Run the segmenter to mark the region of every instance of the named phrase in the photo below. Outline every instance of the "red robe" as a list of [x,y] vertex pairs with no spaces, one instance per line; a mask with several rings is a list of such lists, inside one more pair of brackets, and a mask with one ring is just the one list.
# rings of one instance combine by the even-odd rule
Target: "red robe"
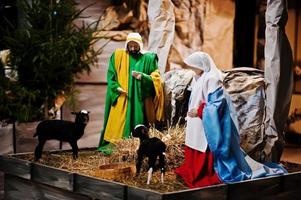
[[201,187],[218,184],[222,183],[215,172],[213,162],[213,155],[207,148],[207,152],[201,152],[193,149],[187,146],[185,146],[185,159],[184,163],[180,167],[175,170],[175,173],[181,177],[184,181],[188,187],[193,188]]
[[[214,168],[214,164],[213,155],[210,151],[208,147],[207,148],[206,152],[202,152],[191,148],[187,146],[185,146],[185,159],[184,163],[180,167],[175,170],[175,173],[179,175],[184,181],[188,187],[192,188],[203,187],[222,183],[215,172]],[[197,115],[202,119],[202,116],[203,110],[206,104],[205,102],[201,102],[201,103],[197,111]]]

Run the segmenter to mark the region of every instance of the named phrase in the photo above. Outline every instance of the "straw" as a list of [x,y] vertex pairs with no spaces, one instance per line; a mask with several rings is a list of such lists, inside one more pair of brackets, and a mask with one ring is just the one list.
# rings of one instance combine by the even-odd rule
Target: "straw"
[[[112,177],[111,180],[123,183],[132,186],[154,190],[160,192],[169,192],[187,189],[184,183],[178,178],[173,170],[182,164],[184,157],[184,153],[183,149],[185,140],[184,127],[177,125],[175,127],[171,127],[161,132],[151,126],[149,133],[151,137],[157,137],[163,141],[164,141],[167,146],[166,155],[166,169],[164,183],[160,183],[160,172],[155,170],[150,185],[146,185],[147,177],[147,169],[148,171],[147,159],[144,159],[142,166],[141,173],[137,176],[132,176],[127,178],[121,177]],[[135,138],[121,140],[114,145],[114,151],[109,157],[96,150],[80,150],[78,159],[73,161],[72,152],[68,151],[60,152],[43,152],[42,160],[41,158],[38,163],[72,172],[90,176],[95,176],[95,171],[99,170],[100,166],[116,163],[126,163],[134,165],[137,155],[137,150],[139,146],[139,139]],[[35,160],[33,154],[24,154],[15,157],[31,161]]]

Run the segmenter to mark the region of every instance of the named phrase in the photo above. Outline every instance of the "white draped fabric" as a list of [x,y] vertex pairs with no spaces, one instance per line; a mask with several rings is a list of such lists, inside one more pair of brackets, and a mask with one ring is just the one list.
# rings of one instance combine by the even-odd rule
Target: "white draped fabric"
[[[192,88],[188,110],[189,111],[193,109],[197,110],[201,103],[203,101],[207,102],[207,98],[209,93],[213,92],[222,85],[223,76],[222,72],[218,69],[212,59],[207,53],[203,52],[195,52],[186,58],[184,61],[189,67],[203,70],[203,74],[199,77],[194,77],[192,84]],[[185,144],[191,148],[195,149],[202,152],[205,152],[207,147],[207,142],[204,131],[202,120],[198,117],[191,117],[187,116],[187,124],[186,133]]]

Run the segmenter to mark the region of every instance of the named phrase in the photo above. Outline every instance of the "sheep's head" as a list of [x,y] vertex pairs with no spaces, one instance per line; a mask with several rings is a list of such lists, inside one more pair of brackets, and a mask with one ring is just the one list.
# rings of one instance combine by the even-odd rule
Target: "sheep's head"
[[136,125],[132,132],[132,136],[135,137],[139,137],[137,138],[144,139],[149,138],[148,129],[145,125],[141,124],[137,124],[139,125]]
[[72,112],[70,113],[76,115],[75,122],[76,123],[87,124],[89,121],[89,113],[91,112],[84,110],[79,111],[81,112]]

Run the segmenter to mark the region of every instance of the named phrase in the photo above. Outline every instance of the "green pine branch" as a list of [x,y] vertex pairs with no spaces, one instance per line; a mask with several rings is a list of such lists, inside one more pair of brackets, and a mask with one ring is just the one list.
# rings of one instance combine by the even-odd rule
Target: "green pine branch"
[[[24,19],[26,20],[25,27],[14,27],[14,31],[5,31],[3,39],[4,43],[10,50],[9,62],[9,67],[16,71],[18,75],[17,81],[13,82],[3,78],[2,82],[10,82],[7,87],[0,90],[1,103],[0,110],[0,118],[12,118],[19,121],[30,121],[40,119],[47,109],[53,106],[55,97],[63,91],[67,94],[73,94],[74,77],[79,73],[86,72],[91,72],[91,67],[97,63],[98,59],[98,55],[102,53],[102,48],[96,50],[91,46],[100,39],[93,34],[96,30],[98,21],[88,24],[77,25],[78,20],[85,18],[81,15],[87,7],[80,10],[76,9],[76,4],[74,0],[61,0],[53,1],[33,0],[29,2],[26,0],[20,0],[18,4],[19,11],[24,14]],[[9,95],[6,94],[9,90]]]

